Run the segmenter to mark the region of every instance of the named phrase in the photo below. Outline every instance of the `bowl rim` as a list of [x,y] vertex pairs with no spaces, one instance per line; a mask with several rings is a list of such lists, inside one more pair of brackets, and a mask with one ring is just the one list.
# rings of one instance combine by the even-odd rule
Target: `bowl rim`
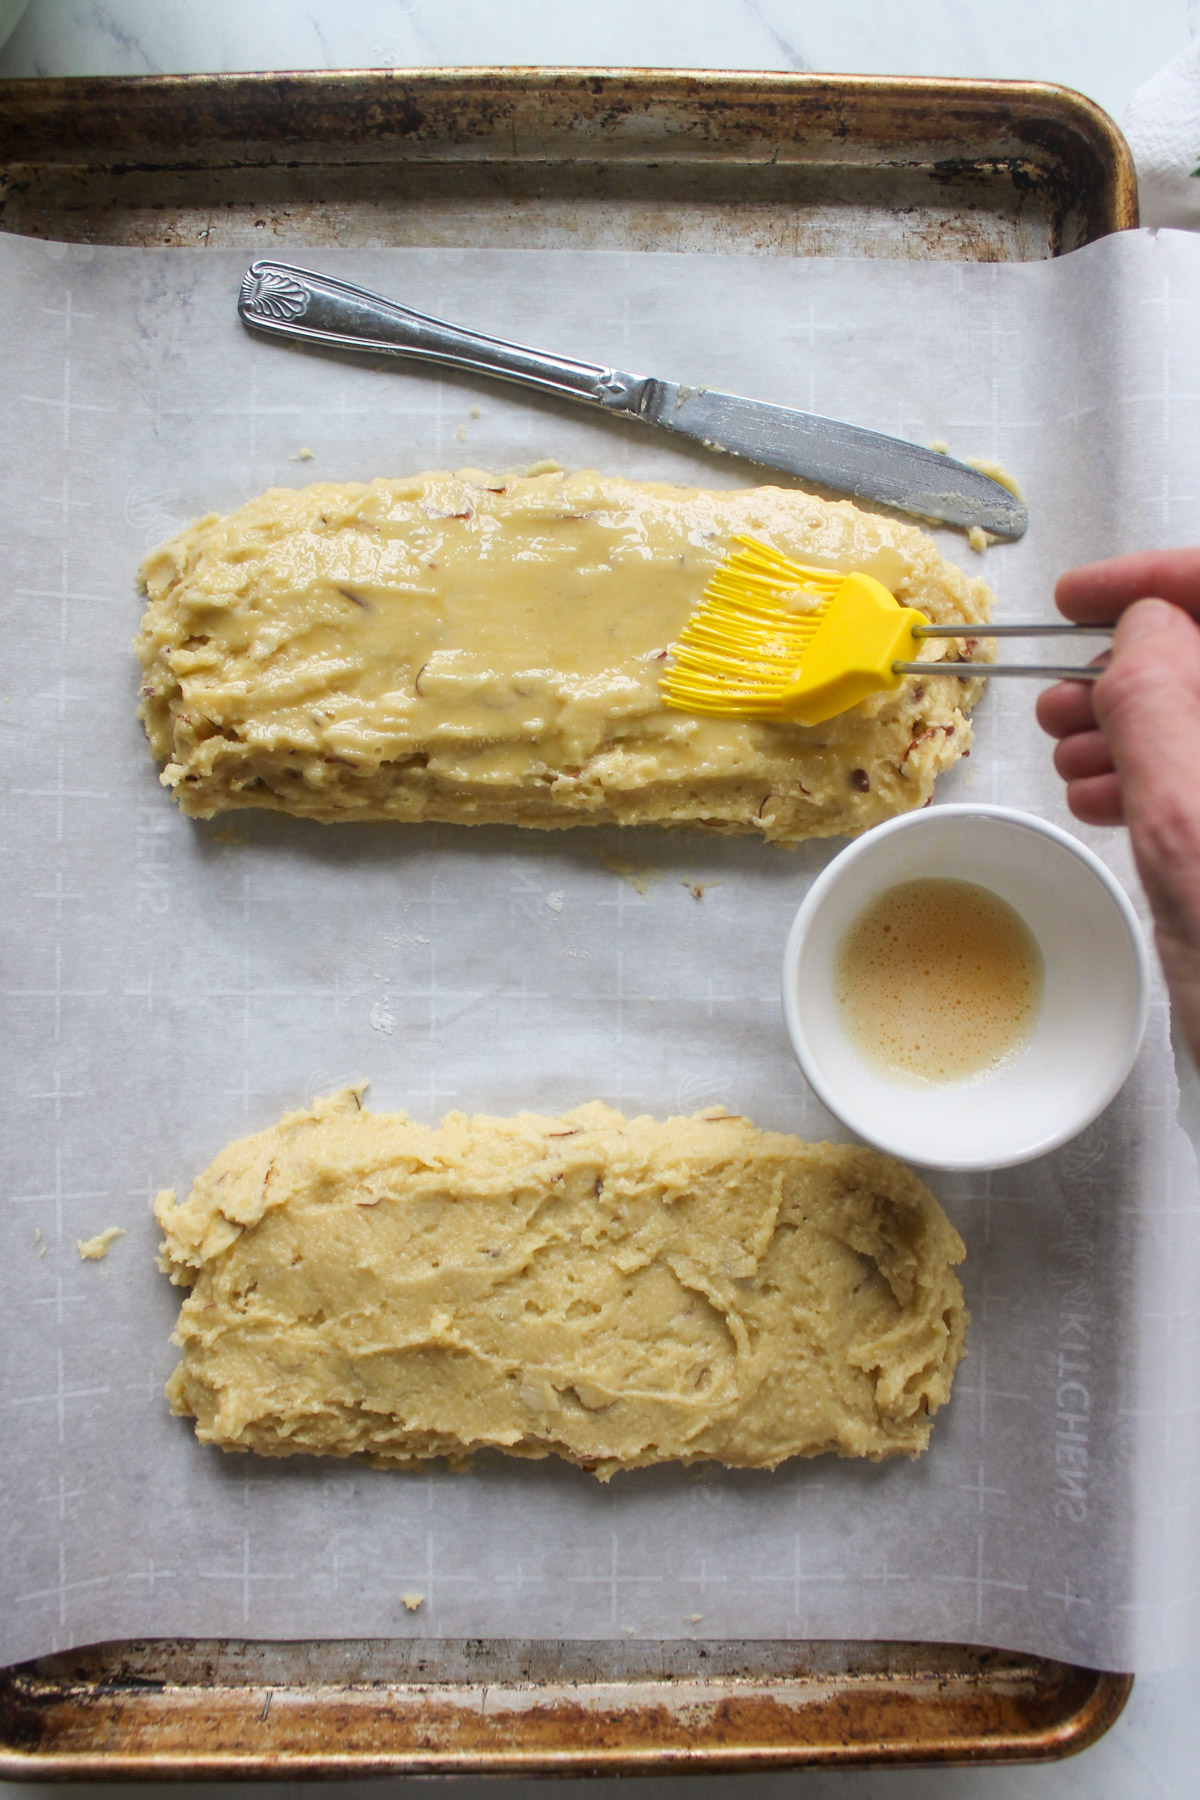
[[1131,950],[1136,981],[1136,1015],[1128,1052],[1087,1112],[998,1161],[990,1157],[934,1156],[920,1159],[922,1167],[968,1173],[1017,1166],[1047,1154],[1078,1136],[1111,1103],[1129,1076],[1141,1047],[1149,1017],[1151,966],[1145,934],[1132,900],[1114,873],[1090,847],[1058,825],[1021,809],[993,804],[949,803],[901,815],[865,832],[836,855],[814,881],[792,920],[783,954],[782,1009],[791,1048],[803,1076],[827,1110],[860,1139],[887,1154],[915,1161],[908,1152],[888,1141],[886,1133],[872,1132],[827,1082],[812,1051],[800,1013],[798,973],[803,947],[813,920],[852,863],[872,854],[877,845],[901,832],[921,830],[956,817],[1003,822],[1036,832],[1069,852],[1096,876],[1121,918]]

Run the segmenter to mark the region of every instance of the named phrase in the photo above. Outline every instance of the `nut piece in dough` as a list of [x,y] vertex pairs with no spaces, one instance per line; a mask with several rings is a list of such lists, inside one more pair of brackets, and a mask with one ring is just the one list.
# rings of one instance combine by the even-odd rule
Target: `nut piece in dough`
[[664,1121],[625,1117],[597,1102],[560,1116],[447,1117],[437,1130],[365,1110],[350,1089],[224,1149],[180,1206],[169,1189],[157,1197],[164,1271],[187,1288],[175,1337],[184,1354],[166,1389],[175,1413],[194,1416],[201,1441],[271,1455],[363,1455],[379,1466],[412,1467],[437,1456],[459,1465],[485,1447],[532,1459],[554,1454],[608,1479],[617,1470],[673,1460],[758,1468],[826,1451],[874,1459],[923,1451],[963,1350],[966,1314],[954,1268],[964,1247],[933,1196],[907,1168],[869,1149],[802,1142],[718,1111]]

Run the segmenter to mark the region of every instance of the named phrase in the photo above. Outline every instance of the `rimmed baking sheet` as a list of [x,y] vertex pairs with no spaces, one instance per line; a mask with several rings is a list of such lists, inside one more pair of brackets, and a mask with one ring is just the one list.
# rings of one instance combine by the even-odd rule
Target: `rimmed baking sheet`
[[1137,223],[1137,185],[1129,150],[1110,118],[1080,94],[1042,83],[709,71],[483,68],[31,80],[0,82],[0,229],[49,239],[209,248],[253,245],[557,247],[1001,261],[1051,257]]

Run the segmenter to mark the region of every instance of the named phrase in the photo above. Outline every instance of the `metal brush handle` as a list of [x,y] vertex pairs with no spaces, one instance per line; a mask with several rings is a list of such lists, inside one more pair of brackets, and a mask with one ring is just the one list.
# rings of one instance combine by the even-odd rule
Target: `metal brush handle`
[[[894,673],[956,675],[960,680],[979,676],[1014,676],[1048,680],[1095,681],[1104,671],[1104,665],[1080,666],[1006,664],[957,665],[949,668],[935,663],[895,661],[891,666]],[[1110,636],[1114,628],[1111,624],[1072,624],[1064,622],[1030,624],[1014,623],[994,625],[930,624],[913,627],[914,638],[984,638],[1064,636],[1069,637]]]
[[953,676],[963,680],[981,677],[1004,676],[1015,676],[1055,681],[1063,680],[1089,682],[1096,680],[1105,672],[1104,667],[959,662],[948,666],[942,663],[895,661],[891,666],[894,673]]
[[1112,635],[1114,624],[1075,624],[1064,622],[1046,623],[1019,623],[997,624],[986,623],[924,624],[914,627],[913,634],[915,638],[982,638],[1061,636],[1071,637]]

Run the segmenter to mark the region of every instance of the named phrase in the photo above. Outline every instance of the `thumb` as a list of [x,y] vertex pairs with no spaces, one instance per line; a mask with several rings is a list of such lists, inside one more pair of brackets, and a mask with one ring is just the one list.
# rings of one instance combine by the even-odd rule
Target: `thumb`
[[1093,689],[1093,705],[1121,784],[1123,806],[1140,875],[1155,916],[1159,949],[1180,1019],[1194,1054],[1200,1049],[1200,629],[1183,611],[1159,599],[1146,599],[1129,606],[1117,624],[1111,663]]

